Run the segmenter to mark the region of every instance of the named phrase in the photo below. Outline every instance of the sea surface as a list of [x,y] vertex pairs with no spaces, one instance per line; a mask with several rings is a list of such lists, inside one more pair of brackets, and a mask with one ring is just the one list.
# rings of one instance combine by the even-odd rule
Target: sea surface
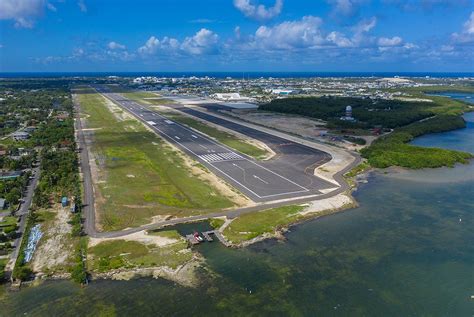
[[474,72],[247,72],[242,72],[22,72],[10,73],[6,72],[0,73],[0,78],[15,78],[66,77],[100,77],[107,76],[130,77],[150,76],[179,78],[180,77],[189,77],[194,76],[199,77],[203,77],[207,76],[217,78],[224,78],[229,77],[238,79],[243,78],[270,78],[304,78],[319,77],[323,78],[338,77],[392,77],[396,76],[424,78],[428,77],[433,78],[461,78],[474,77]]
[[[51,281],[7,295],[0,302],[0,316],[190,316],[194,315],[215,316],[472,316],[474,309],[474,254],[474,163],[450,168],[405,172],[393,174],[375,173],[354,194],[361,207],[292,227],[285,242],[267,241],[239,250],[225,248],[218,243],[207,243],[196,248],[206,259],[207,266],[199,272],[202,283],[198,289],[186,288],[164,280],[142,279],[130,281],[97,281],[83,288],[67,281]],[[423,137],[415,141],[427,146],[438,146],[474,152],[473,125],[465,129]],[[192,230],[195,225],[180,226],[181,231]],[[465,117],[470,120],[472,113]]]

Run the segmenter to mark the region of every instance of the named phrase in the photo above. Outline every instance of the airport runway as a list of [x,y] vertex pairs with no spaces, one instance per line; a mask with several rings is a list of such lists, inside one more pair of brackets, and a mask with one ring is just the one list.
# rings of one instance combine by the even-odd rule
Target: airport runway
[[[257,161],[228,147],[218,143],[204,135],[166,118],[133,101],[128,99],[117,93],[110,92],[104,88],[97,87],[98,91],[128,111],[160,135],[200,162],[217,175],[224,179],[242,192],[255,202],[266,202],[290,198],[318,195],[323,194],[318,190],[330,188],[334,188],[334,185],[316,177],[311,172],[314,167],[323,163],[330,159],[329,155],[320,151],[254,130],[253,136],[278,149],[278,158],[263,162]],[[218,119],[226,122],[214,122],[228,127],[229,121]],[[238,131],[247,135],[242,130],[242,126],[235,124]],[[210,116],[209,120],[215,120],[219,118]],[[255,133],[264,134],[257,137]],[[308,173],[308,166],[312,168]]]

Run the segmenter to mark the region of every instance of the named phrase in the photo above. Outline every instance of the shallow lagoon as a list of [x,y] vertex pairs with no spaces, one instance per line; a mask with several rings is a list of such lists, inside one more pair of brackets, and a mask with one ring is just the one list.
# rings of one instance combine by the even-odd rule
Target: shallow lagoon
[[[143,279],[125,282],[97,281],[82,289],[68,281],[50,282],[7,295],[1,303],[0,316],[30,315],[35,316],[95,316],[132,315],[141,316],[207,314],[212,315],[304,315],[345,316],[349,315],[390,316],[424,315],[443,316],[470,316],[474,310],[474,301],[470,298],[474,293],[474,163],[453,168],[389,174],[377,173],[371,176],[367,184],[362,184],[355,195],[360,204],[358,208],[293,227],[286,242],[266,241],[245,249],[237,250],[227,249],[217,243],[205,244],[198,248],[207,260],[207,269],[200,272],[202,283],[200,290],[185,288],[163,280]],[[427,146],[440,146],[474,152],[473,125],[465,129],[419,138],[413,143]]]

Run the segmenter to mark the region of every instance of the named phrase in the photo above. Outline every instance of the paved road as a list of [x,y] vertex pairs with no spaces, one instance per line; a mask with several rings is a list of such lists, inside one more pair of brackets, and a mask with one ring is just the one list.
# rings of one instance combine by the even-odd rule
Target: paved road
[[[146,225],[135,228],[120,231],[106,232],[98,232],[95,227],[94,199],[92,182],[91,179],[89,161],[87,150],[84,139],[82,128],[79,120],[76,120],[76,130],[78,133],[78,139],[81,150],[81,168],[83,173],[84,183],[85,199],[84,197],[85,206],[83,210],[86,220],[85,231],[89,236],[99,238],[106,238],[119,237],[144,230],[149,230],[182,223],[205,220],[214,217],[225,216],[232,218],[255,211],[287,205],[288,203],[283,201],[272,203],[267,203],[252,207],[242,208],[231,211],[217,212],[209,214],[169,220]],[[328,193],[314,196],[306,196],[292,200],[292,204],[302,203],[310,201],[325,199],[347,191],[350,187],[345,180],[343,176],[344,174],[359,164],[361,160],[360,156],[354,154],[355,160],[349,165],[334,175],[334,179],[340,184],[340,187]],[[77,119],[79,116],[79,110],[77,107]],[[140,117],[139,120],[145,120]]]
[[[266,143],[270,143],[273,148],[277,149],[279,156],[269,161],[259,162],[241,153],[237,153],[232,149],[216,142],[210,138],[164,117],[142,105],[128,99],[119,94],[109,92],[104,88],[97,88],[101,93],[128,111],[162,137],[166,139],[203,164],[217,175],[224,179],[256,202],[265,202],[298,197],[320,195],[322,189],[334,188],[333,184],[314,176],[313,171],[315,167],[328,161],[331,157],[324,152],[254,130],[226,121],[226,125],[234,125],[234,129],[244,130],[250,134],[259,136]],[[215,121],[224,120],[212,117]]]
[[21,203],[20,207],[16,213],[16,216],[20,216],[19,230],[18,228],[17,232],[19,235],[17,239],[15,239],[13,243],[14,249],[10,257],[10,263],[9,272],[6,272],[8,279],[12,271],[13,271],[16,260],[19,254],[21,242],[23,238],[28,216],[30,212],[30,208],[35,190],[40,176],[40,168],[39,166],[33,169],[34,177],[29,183],[26,190],[26,193],[23,198],[23,203]]
[[94,200],[94,191],[89,160],[90,160],[81,120],[80,119],[81,110],[78,102],[74,98],[75,114],[75,120],[76,140],[80,153],[79,162],[82,175],[83,188],[84,194],[82,211],[84,218],[85,216],[84,231],[88,234],[93,236],[96,232],[96,226]]

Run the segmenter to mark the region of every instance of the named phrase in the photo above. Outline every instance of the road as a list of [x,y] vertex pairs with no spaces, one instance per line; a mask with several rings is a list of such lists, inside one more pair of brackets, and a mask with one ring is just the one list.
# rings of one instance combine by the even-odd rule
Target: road
[[[81,124],[79,119],[79,109],[77,104],[76,113],[76,130],[78,134],[78,141],[81,151],[81,170],[83,174],[84,190],[85,194],[84,201],[85,205],[83,209],[84,215],[86,219],[84,231],[90,236],[96,238],[108,238],[119,237],[144,230],[149,230],[182,223],[205,220],[214,217],[225,216],[229,218],[234,218],[244,214],[266,209],[287,205],[289,202],[285,201],[269,202],[252,207],[242,208],[231,211],[216,212],[214,213],[189,217],[168,220],[120,231],[106,232],[97,232],[95,225],[95,217],[93,187],[90,171],[88,152],[85,142]],[[324,199],[343,193],[350,189],[350,185],[345,180],[343,175],[356,166],[361,162],[360,156],[354,154],[354,161],[338,172],[334,176],[335,181],[340,185],[338,188],[328,193],[322,194],[315,196],[304,196],[300,198],[293,199],[290,203],[295,204]],[[138,115],[139,119],[143,122],[145,119]],[[160,116],[160,120],[168,120]],[[152,116],[154,122],[157,116]],[[124,97],[117,96],[118,100]],[[286,143],[289,140],[283,139]],[[144,110],[148,116],[148,111]],[[141,107],[139,104],[135,106]]]
[[[268,144],[278,152],[277,157],[269,161],[259,162],[222,144],[218,143],[205,135],[190,129],[155,112],[142,105],[128,99],[117,93],[110,92],[105,88],[98,88],[99,92],[132,114],[156,133],[178,147],[190,156],[199,161],[214,173],[231,184],[255,202],[265,202],[307,196],[321,195],[324,189],[334,188],[334,185],[313,175],[314,168],[330,160],[330,155],[312,148],[241,126],[224,120],[212,117],[208,120],[220,121],[217,123],[225,125],[249,135],[258,138]],[[182,111],[193,111],[188,108]]]
[[80,105],[75,98],[73,100],[75,108],[75,122],[74,122],[76,134],[76,140],[78,147],[79,152],[80,150],[79,161],[80,168],[82,175],[83,189],[84,193],[82,211],[84,218],[85,216],[84,231],[88,234],[93,236],[96,232],[96,226],[94,200],[94,192],[91,173],[89,153],[85,139],[84,133],[80,116],[81,112]]
[[16,216],[21,216],[20,220],[19,227],[17,231],[18,235],[18,238],[14,240],[13,245],[14,249],[10,256],[10,259],[8,267],[7,277],[8,279],[14,268],[16,260],[19,254],[21,242],[24,237],[24,233],[26,226],[28,216],[30,212],[30,209],[33,197],[40,175],[40,166],[33,168],[34,177],[29,183],[27,187],[25,196],[23,197],[23,201],[20,206],[20,207],[16,213]]

